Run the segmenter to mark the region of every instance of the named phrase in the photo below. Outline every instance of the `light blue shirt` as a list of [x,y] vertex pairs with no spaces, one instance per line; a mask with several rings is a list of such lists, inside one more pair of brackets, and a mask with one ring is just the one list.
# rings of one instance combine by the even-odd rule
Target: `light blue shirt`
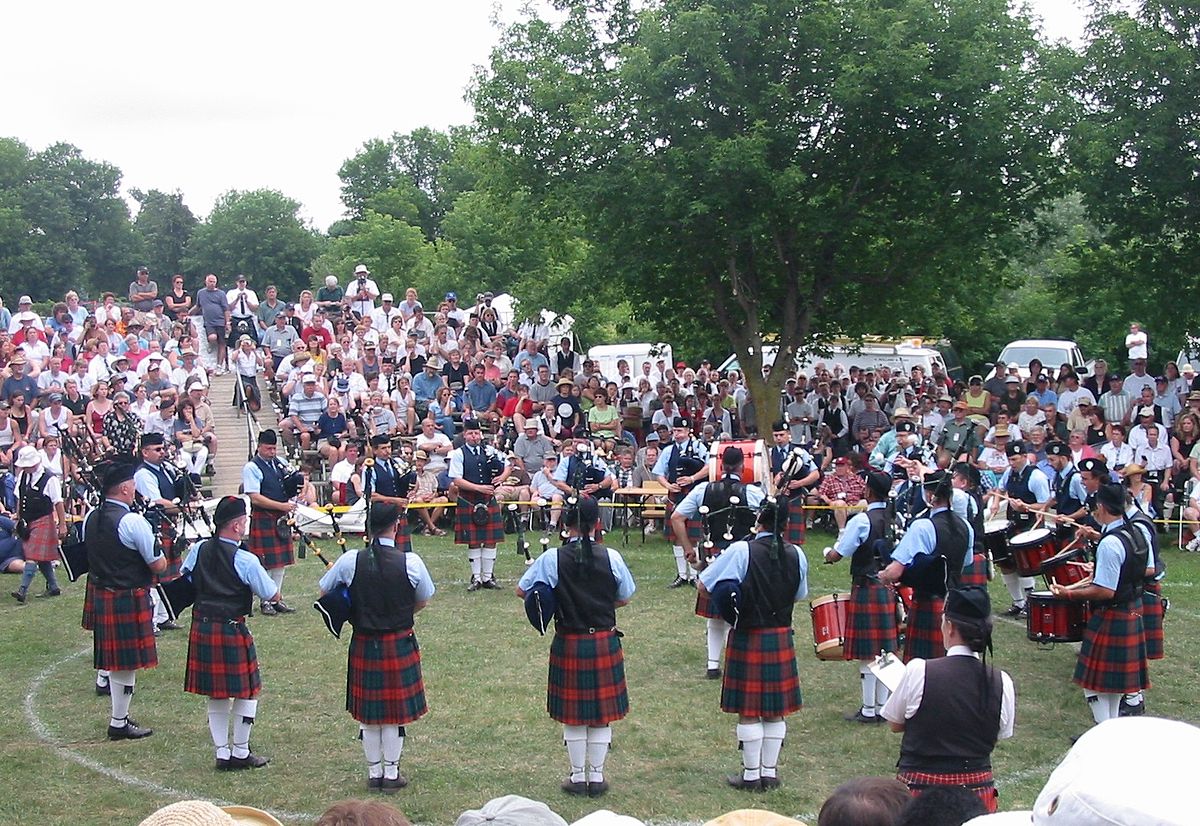
[[[448,472],[449,478],[454,479],[462,479],[464,475],[464,451],[468,450],[470,445],[464,444],[463,447],[452,450],[449,455]],[[477,447],[481,454],[483,459],[490,457],[498,457],[499,455],[495,449],[481,442]]]
[[[319,587],[322,593],[327,593],[340,585],[349,586],[353,581],[358,555],[365,549],[357,549],[344,552],[319,580]],[[435,586],[424,562],[416,552],[405,552],[406,573],[414,589],[414,595],[417,602],[426,602],[431,599],[435,592]],[[383,546],[394,547],[394,541],[381,538],[377,540]]]
[[251,460],[244,465],[242,472],[242,480],[243,492],[247,495],[254,493],[261,493],[261,486],[263,479],[263,474],[261,469],[255,461]]
[[[544,551],[525,572],[519,581],[518,586],[521,590],[527,592],[539,581],[553,588],[559,584],[558,567],[558,548]],[[617,600],[623,602],[629,600],[635,592],[636,588],[632,575],[619,552],[611,547],[607,548],[610,568],[617,585]]]
[[[1083,483],[1081,474],[1076,470],[1071,476],[1068,486],[1068,496],[1081,503],[1085,503],[1088,495]],[[1073,468],[1073,466],[1069,466],[1063,470],[1064,474],[1068,468]]]
[[134,475],[135,491],[150,503],[164,498],[161,493],[157,476],[148,467],[139,467]]
[[672,451],[683,451],[690,442],[692,451],[696,458],[704,462],[708,462],[708,451],[706,446],[697,439],[690,438],[681,444],[674,441],[665,449],[661,451],[653,469],[653,475],[667,477],[670,463],[670,458]]
[[[909,566],[918,554],[933,554],[936,547],[936,531],[932,518],[919,518],[914,521],[894,550],[892,556],[892,560]],[[968,522],[967,527],[968,538],[967,552],[964,556],[963,570],[968,570],[973,560],[973,530]],[[948,509],[941,507],[929,511],[929,517]]]
[[[234,569],[241,581],[248,586],[255,595],[264,600],[272,599],[279,589],[259,560],[254,554],[242,548],[236,542],[220,536],[219,541],[237,549],[234,556]],[[200,550],[209,540],[201,540],[192,545],[181,567],[181,572],[187,574],[194,570]]]
[[886,462],[896,455],[899,451],[898,434],[894,428],[883,433],[869,456],[869,463],[876,468],[883,469]]
[[1124,545],[1118,537],[1109,535],[1123,524],[1119,521],[1110,523],[1103,527],[1102,536],[1096,550],[1096,559],[1093,577],[1093,584],[1115,591],[1118,587],[1120,570],[1125,560],[1125,554]]
[[[1051,491],[1049,481],[1043,472],[1034,466],[1028,482],[1029,489],[1035,497],[1036,502],[1040,504],[1049,501],[1051,497]],[[1011,467],[1001,475],[997,485],[999,489],[1007,491],[1008,482],[1012,473]]]
[[613,475],[604,461],[593,456],[587,459],[583,459],[576,454],[574,457],[562,457],[557,465],[553,475],[553,480],[565,483],[568,481],[568,469],[570,462],[570,458],[574,458],[578,461],[582,461],[585,467],[590,466],[604,470],[604,479],[611,478]]
[[[706,589],[711,591],[718,582],[729,580],[740,582],[744,581],[748,572],[749,552],[749,543],[745,541],[738,541],[733,543],[714,560],[700,575],[700,580]],[[801,548],[794,546],[797,550],[798,567],[800,576],[794,600],[798,601],[808,595],[807,569],[808,565],[804,552]],[[758,532],[755,539],[771,535],[766,532]]]
[[867,510],[856,514],[851,517],[836,544],[834,550],[841,558],[849,558],[866,540],[870,533],[870,526],[867,512],[886,508],[887,502],[873,502],[867,505]]
[[[155,538],[153,530],[148,521],[142,515],[129,512],[129,504],[111,498],[105,501],[118,505],[128,511],[121,518],[118,524],[118,539],[124,546],[136,550],[147,565],[152,563],[159,557],[155,555]],[[85,521],[91,515],[90,511],[85,517]]]
[[[683,514],[686,519],[693,519],[698,516],[700,507],[703,503],[704,494],[710,482],[703,482],[692,488],[682,502],[678,504],[675,510]],[[746,488],[746,501],[740,504],[756,511],[760,508],[765,497],[763,490],[757,484],[748,484]]]
[[522,350],[515,358],[513,364],[514,368],[520,371],[524,362],[530,362],[531,366],[531,373],[536,375],[539,367],[544,365],[549,367],[549,362],[547,358],[539,352],[530,355],[527,350]]

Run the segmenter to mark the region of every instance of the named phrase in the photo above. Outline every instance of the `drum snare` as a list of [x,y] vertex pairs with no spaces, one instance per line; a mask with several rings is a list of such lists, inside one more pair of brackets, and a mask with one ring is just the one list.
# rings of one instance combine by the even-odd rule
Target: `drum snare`
[[1058,552],[1058,544],[1051,531],[1046,528],[1036,528],[1014,535],[1009,541],[1008,545],[1012,560],[1020,576],[1031,577],[1040,574],[1043,564]]
[[1032,592],[1028,598],[1027,635],[1030,640],[1041,643],[1070,642],[1081,642],[1090,616],[1089,603],[1063,600],[1048,592]]

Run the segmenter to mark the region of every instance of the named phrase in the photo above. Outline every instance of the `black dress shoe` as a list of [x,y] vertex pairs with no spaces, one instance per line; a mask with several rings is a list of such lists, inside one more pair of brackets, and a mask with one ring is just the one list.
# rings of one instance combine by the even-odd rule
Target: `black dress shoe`
[[231,770],[229,758],[215,758],[215,769],[218,771],[229,771]]
[[472,577],[468,585],[466,590],[469,592],[474,592],[478,590],[483,586],[481,582],[477,577]]
[[401,789],[408,785],[408,780],[404,775],[398,774],[397,778],[382,778],[380,790],[384,794],[390,795],[396,793]]
[[295,609],[289,606],[284,601],[280,600],[272,604],[275,610],[279,614],[287,614],[294,613]]
[[271,603],[262,603],[260,606],[260,611],[263,616],[272,616],[278,613],[276,606]]
[[231,756],[229,759],[229,771],[237,770],[261,768],[265,766],[269,763],[269,759],[251,752],[247,755],[243,757]]
[[111,696],[111,683],[105,683],[104,685],[94,684],[96,696]]
[[130,739],[139,739],[153,735],[153,730],[149,728],[142,728],[132,721],[127,720],[126,725],[121,727],[116,727],[109,725],[107,733],[108,739],[114,741]]
[[779,788],[781,784],[777,776],[771,777],[761,776],[760,781],[763,791],[771,789]]
[[853,713],[845,713],[842,718],[849,722],[853,722],[868,725],[878,724],[884,722],[883,718],[877,714],[869,717],[863,714],[861,708]]
[[27,600],[26,593],[20,590],[15,590],[9,594],[20,604],[25,604]]
[[500,586],[494,577],[490,577],[487,579],[482,581],[481,586],[482,588],[492,590],[499,590]]
[[383,777],[368,777],[366,787],[370,791],[378,791],[382,789]]
[[179,630],[183,627],[173,620],[167,620],[158,624],[158,628],[161,630]]
[[38,598],[49,598],[61,596],[61,589],[56,588],[54,589],[48,589],[42,593],[38,595]]
[[762,787],[760,779],[746,780],[741,772],[734,775],[730,775],[726,777],[726,783],[733,788],[746,791],[761,791]]
[[720,679],[721,675],[720,668],[708,668],[706,671],[706,679],[713,680]]
[[590,797],[599,797],[606,793],[609,789],[609,783],[605,780],[598,781],[589,781],[587,784],[587,795]]
[[668,586],[669,588],[674,589],[681,587],[687,584],[688,581],[681,576],[677,576]]
[[1120,717],[1128,717],[1143,716],[1145,713],[1145,701],[1141,702],[1136,705],[1131,705],[1127,703],[1126,699],[1122,697],[1119,704],[1119,709],[1118,713]]
[[579,796],[588,796],[588,784],[584,781],[573,781],[568,778],[561,785],[561,789],[568,794]]

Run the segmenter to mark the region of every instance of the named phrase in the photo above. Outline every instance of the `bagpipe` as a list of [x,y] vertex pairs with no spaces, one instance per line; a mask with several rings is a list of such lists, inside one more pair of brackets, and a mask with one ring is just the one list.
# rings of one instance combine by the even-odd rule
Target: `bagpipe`
[[515,502],[507,505],[508,511],[513,514],[516,527],[517,541],[517,550],[518,554],[523,554],[526,566],[531,565],[533,561],[530,552],[530,544],[525,538],[525,525],[522,516],[519,512],[519,505]]
[[[504,456],[492,446],[487,444],[481,444],[483,453],[480,470],[483,485],[493,485],[495,479],[505,471],[507,465]],[[474,524],[480,526],[487,525],[490,519],[488,502],[477,502],[472,506],[471,519]]]

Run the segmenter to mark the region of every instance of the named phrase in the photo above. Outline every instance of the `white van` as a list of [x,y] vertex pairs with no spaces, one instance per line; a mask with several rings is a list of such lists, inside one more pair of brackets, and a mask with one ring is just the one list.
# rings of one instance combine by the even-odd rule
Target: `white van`
[[[846,367],[856,366],[865,369],[887,367],[894,372],[901,370],[906,377],[914,366],[922,367],[926,376],[932,375],[933,368],[937,367],[947,373],[947,367],[941,353],[934,349],[903,342],[896,343],[872,342],[856,345],[849,342],[836,342],[821,348],[820,353],[809,353],[796,361],[797,369],[804,369],[818,362],[822,362],[830,369],[834,363],[840,363]],[[732,354],[718,368],[721,373],[740,368],[736,354]],[[766,344],[763,348],[764,364],[773,364],[778,347]]]
[[628,364],[631,376],[635,382],[642,373],[642,363],[648,361],[654,365],[658,359],[663,359],[669,366],[674,363],[671,345],[661,342],[656,344],[646,343],[638,343],[601,345],[590,348],[587,352],[588,359],[594,361],[600,373],[608,379],[616,381],[618,375],[617,362],[623,358]]

